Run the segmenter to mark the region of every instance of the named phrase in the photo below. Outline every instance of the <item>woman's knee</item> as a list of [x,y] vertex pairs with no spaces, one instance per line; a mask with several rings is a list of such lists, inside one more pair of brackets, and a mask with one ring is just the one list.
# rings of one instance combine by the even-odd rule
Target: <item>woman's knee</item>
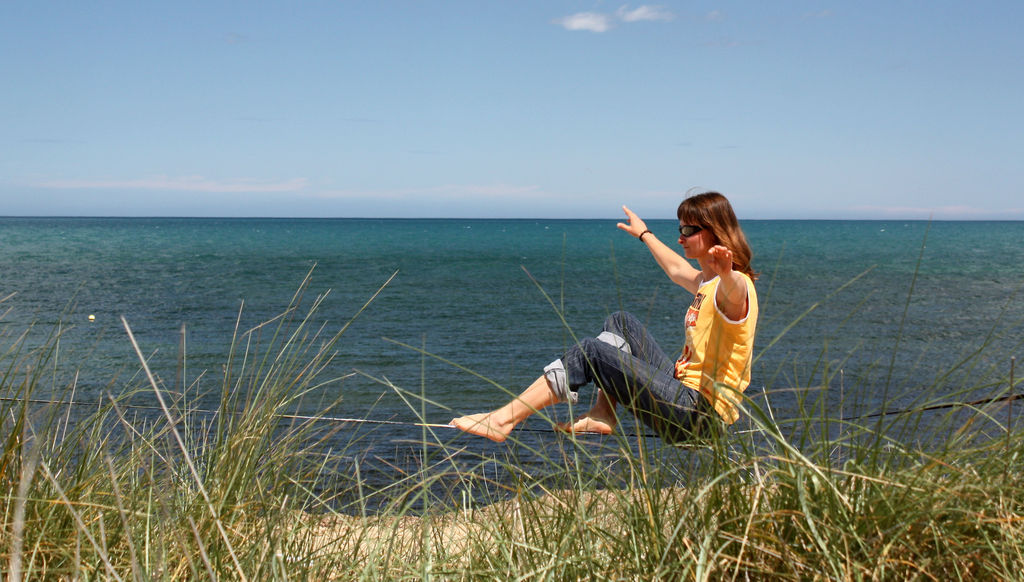
[[586,337],[579,340],[578,347],[587,358],[594,357],[600,348],[599,347],[602,342],[596,338],[590,337]]
[[607,317],[604,323],[603,329],[606,331],[620,332],[628,327],[629,327],[631,321],[635,320],[635,316],[626,311],[617,311]]

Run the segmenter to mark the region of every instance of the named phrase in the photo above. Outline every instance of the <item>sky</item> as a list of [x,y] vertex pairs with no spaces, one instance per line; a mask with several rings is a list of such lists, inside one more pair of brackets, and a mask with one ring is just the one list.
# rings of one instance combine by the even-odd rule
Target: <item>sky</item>
[[9,1],[0,4],[0,216],[51,216],[617,218],[624,203],[644,218],[674,218],[676,204],[689,192],[716,190],[728,195],[741,219],[1024,219],[1024,1],[702,1],[649,4],[566,0],[485,1],[163,2]]

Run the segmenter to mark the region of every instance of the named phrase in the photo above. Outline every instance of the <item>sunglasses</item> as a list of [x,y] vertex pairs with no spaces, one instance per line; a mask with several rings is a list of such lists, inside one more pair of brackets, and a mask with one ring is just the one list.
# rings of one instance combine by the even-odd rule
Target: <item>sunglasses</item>
[[679,225],[679,231],[680,235],[684,237],[689,237],[703,230],[703,227],[695,225]]

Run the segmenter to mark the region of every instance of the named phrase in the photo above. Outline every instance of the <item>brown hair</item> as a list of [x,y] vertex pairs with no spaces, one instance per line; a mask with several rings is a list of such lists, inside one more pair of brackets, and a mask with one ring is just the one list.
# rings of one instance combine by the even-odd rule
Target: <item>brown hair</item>
[[758,273],[751,268],[753,254],[730,203],[725,196],[717,192],[705,192],[687,197],[681,202],[677,211],[677,218],[684,223],[697,225],[711,230],[717,244],[721,244],[733,252],[733,269],[745,273],[753,280],[758,279]]

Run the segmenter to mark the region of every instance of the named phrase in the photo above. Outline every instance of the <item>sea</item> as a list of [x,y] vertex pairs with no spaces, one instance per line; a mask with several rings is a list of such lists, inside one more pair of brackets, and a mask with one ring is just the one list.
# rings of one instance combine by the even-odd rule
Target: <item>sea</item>
[[[496,408],[527,384],[577,338],[598,333],[606,315],[625,309],[645,320],[668,354],[678,354],[683,342],[682,318],[691,296],[668,280],[641,243],[616,228],[616,220],[508,219],[0,218],[0,350],[43,344],[59,329],[59,352],[47,393],[36,390],[34,398],[66,397],[72,384],[76,402],[89,403],[140,385],[139,360],[125,329],[126,321],[162,388],[170,394],[193,391],[193,407],[215,406],[234,335],[280,316],[301,287],[303,311],[319,301],[310,319],[328,336],[344,329],[324,378],[337,378],[307,395],[289,412],[373,421],[345,425],[320,447],[360,469],[371,487],[389,483],[419,462],[425,432],[418,422],[445,424],[454,416]],[[916,407],[964,402],[1006,393],[1024,333],[1024,221],[908,221],[743,220],[742,225],[753,248],[760,307],[753,376],[747,395],[783,428],[815,414],[852,420]],[[559,438],[542,418],[525,422],[520,440],[500,445],[439,427],[431,436],[482,458],[511,451],[525,465],[545,466],[543,451]],[[675,220],[648,220],[649,229],[670,244],[677,239]],[[141,409],[156,403],[144,389],[131,398]],[[619,431],[642,435],[645,429],[626,418]],[[571,412],[560,404],[551,413],[564,420]],[[581,394],[582,407],[593,391]]]

